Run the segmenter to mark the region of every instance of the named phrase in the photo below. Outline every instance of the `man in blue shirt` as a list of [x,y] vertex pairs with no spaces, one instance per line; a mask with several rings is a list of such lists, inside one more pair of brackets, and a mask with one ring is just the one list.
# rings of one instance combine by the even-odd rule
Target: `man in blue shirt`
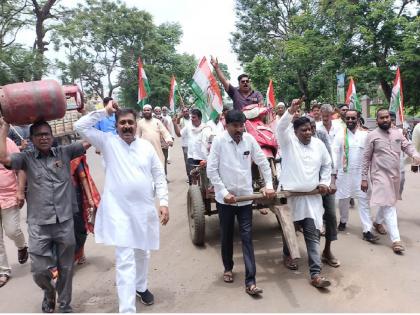
[[[115,134],[117,134],[116,131],[116,125],[115,114],[113,113],[112,115],[101,120],[97,123],[96,122],[95,128],[99,130],[107,133],[108,132]],[[109,102],[114,100],[110,97],[105,97],[103,100],[103,106],[106,107]]]

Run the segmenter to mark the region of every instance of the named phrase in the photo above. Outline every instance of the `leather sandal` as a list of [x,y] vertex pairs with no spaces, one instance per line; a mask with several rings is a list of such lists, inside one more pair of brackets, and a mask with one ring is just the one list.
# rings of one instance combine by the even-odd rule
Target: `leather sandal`
[[319,276],[321,275],[315,275],[311,280],[311,285],[317,288],[325,288],[331,285],[331,282],[324,277]]
[[258,287],[254,284],[251,285],[246,287],[245,292],[246,290],[246,293],[252,296],[258,295],[263,293],[263,289],[262,289]]
[[28,247],[24,247],[24,248],[18,250],[18,262],[21,264],[25,264],[28,259]]
[[43,313],[52,313],[55,311],[56,301],[55,290],[54,293],[50,294],[44,293],[44,299],[43,299],[41,308]]
[[223,278],[224,282],[228,283],[232,283],[233,281],[233,272],[231,271],[226,271],[225,273],[224,271]]
[[405,251],[405,249],[401,242],[399,241],[395,241],[397,242],[393,242],[392,247],[392,251],[393,249],[394,253],[398,254],[402,254],[403,251]]
[[384,226],[382,225],[384,224],[379,224],[375,222],[374,221],[373,226],[378,233],[382,235],[386,235],[387,233],[387,232]]
[[0,287],[2,287],[9,281],[10,277],[9,275],[5,274],[0,274]]
[[289,256],[283,255],[283,263],[286,268],[290,270],[298,270],[298,265],[296,261]]

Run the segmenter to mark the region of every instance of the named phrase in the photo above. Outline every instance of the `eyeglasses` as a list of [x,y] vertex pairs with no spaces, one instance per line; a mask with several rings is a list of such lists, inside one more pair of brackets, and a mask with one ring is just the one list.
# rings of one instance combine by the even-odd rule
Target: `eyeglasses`
[[344,119],[349,120],[355,120],[353,121],[357,120],[357,117],[347,117]]
[[34,134],[34,137],[39,138],[47,138],[51,137],[51,134],[49,133],[38,133]]
[[240,82],[241,84],[248,83],[251,81],[249,80],[241,80]]

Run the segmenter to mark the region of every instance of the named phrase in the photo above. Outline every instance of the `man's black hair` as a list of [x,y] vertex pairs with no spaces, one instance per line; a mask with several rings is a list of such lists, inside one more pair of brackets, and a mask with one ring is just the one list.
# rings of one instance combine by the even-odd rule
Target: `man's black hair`
[[246,119],[246,118],[243,112],[239,110],[230,110],[226,113],[225,118],[226,124],[235,123],[245,123]]
[[336,106],[340,109],[345,106],[349,108],[349,105],[344,103],[340,104],[339,104]]
[[115,120],[117,125],[118,122],[120,117],[128,114],[132,114],[134,116],[134,120],[137,120],[137,113],[134,109],[130,108],[120,108],[122,109],[118,109],[115,114]]
[[305,124],[310,124],[310,120],[306,117],[300,117],[296,119],[293,123],[293,127],[295,131],[301,126]]
[[196,108],[195,108],[190,111],[190,115],[194,115],[198,117],[201,121],[202,118],[202,114],[200,110]]
[[379,108],[376,112],[376,118],[378,118],[378,114],[382,111],[388,111],[390,115],[390,112],[388,108],[384,107],[381,108]]
[[346,116],[348,112],[356,112],[358,118],[362,117],[361,116],[361,114],[358,110],[354,109],[350,109],[346,112]]
[[114,100],[113,99],[112,97],[105,97],[103,100],[103,105],[106,106],[110,100]]
[[30,135],[31,137],[34,136],[35,130],[42,126],[47,126],[49,129],[52,136],[52,129],[50,125],[47,121],[41,120],[36,122],[31,125],[29,131],[30,131]]
[[246,77],[247,78],[249,79],[249,75],[244,73],[238,76],[238,82],[240,82],[242,78]]

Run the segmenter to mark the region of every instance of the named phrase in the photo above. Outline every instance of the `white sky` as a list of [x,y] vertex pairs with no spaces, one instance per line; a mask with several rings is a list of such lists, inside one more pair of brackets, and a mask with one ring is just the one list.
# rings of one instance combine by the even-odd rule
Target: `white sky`
[[[209,59],[210,55],[217,56],[220,62],[227,64],[232,78],[236,78],[242,71],[235,54],[232,51],[231,46],[229,41],[231,32],[235,30],[234,23],[235,23],[234,0],[128,0],[122,0],[130,7],[136,7],[150,13],[154,19],[154,23],[158,25],[165,22],[176,22],[180,23],[183,33],[180,45],[176,48],[180,54],[184,52],[195,55],[198,60],[205,56]],[[24,44],[31,46],[35,38],[34,31],[26,30],[19,35],[18,41]],[[51,44],[51,46],[46,54],[51,60],[58,57]],[[80,1],[64,0],[60,3],[69,7],[73,6]]]

